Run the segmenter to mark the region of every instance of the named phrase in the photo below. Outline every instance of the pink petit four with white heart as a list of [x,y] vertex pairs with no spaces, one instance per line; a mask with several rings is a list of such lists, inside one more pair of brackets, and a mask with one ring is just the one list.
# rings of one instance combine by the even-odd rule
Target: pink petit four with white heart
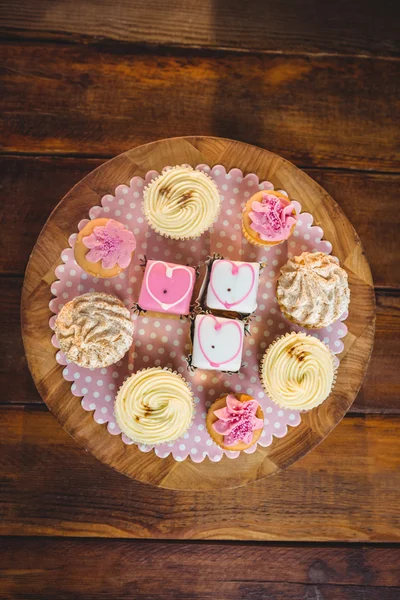
[[210,370],[229,371],[235,372],[240,369],[242,358],[244,334],[244,325],[242,321],[217,317],[208,315],[197,315],[195,321],[193,343],[192,359],[191,363],[193,367]]
[[196,273],[193,267],[159,261],[149,260],[146,265],[144,276],[138,302],[139,307],[144,310],[180,315],[187,315],[190,310],[190,304],[196,277]]
[[251,314],[257,307],[257,294],[259,281],[260,263],[251,262],[253,263],[225,260],[215,260],[212,265],[206,300],[207,306],[212,309],[226,310],[230,310],[245,314]]

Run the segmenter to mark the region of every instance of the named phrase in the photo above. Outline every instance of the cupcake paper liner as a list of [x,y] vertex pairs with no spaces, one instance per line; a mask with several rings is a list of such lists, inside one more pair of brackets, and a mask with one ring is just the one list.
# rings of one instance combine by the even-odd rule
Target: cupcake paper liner
[[[263,387],[266,393],[273,402],[280,407],[287,410],[291,408],[278,401],[269,389],[263,377],[263,370],[267,356],[272,347],[283,338],[288,338],[294,334],[303,333],[305,332],[289,332],[276,338],[269,346],[265,352],[260,363],[260,379]],[[339,361],[327,344],[320,340],[319,340],[328,350],[332,361],[333,371],[333,377],[331,387],[329,393],[325,399],[307,409],[298,409],[301,413],[307,412],[320,405],[328,399],[332,392],[336,383],[338,366],[339,366]],[[308,337],[314,337],[307,333],[304,334]]]
[[[301,418],[299,411],[282,409],[266,396],[258,375],[260,361],[266,349],[275,337],[291,330],[300,330],[283,317],[275,298],[276,282],[281,268],[291,256],[315,249],[330,253],[331,245],[323,239],[322,229],[313,225],[313,217],[307,213],[301,213],[300,204],[294,203],[299,217],[296,229],[289,241],[276,246],[258,248],[248,242],[241,234],[243,206],[257,189],[273,189],[271,182],[261,182],[254,173],[244,175],[240,169],[234,168],[227,172],[222,165],[209,166],[202,164],[195,168],[209,175],[216,183],[221,193],[221,212],[218,220],[206,233],[196,240],[179,240],[167,239],[148,227],[141,209],[143,188],[160,173],[150,170],[144,178],[136,176],[103,197],[100,205],[91,208],[87,218],[76,225],[80,230],[88,220],[104,216],[121,222],[135,233],[137,247],[132,262],[126,270],[116,277],[106,280],[93,278],[82,271],[74,261],[73,250],[76,234],[71,232],[69,246],[61,252],[60,263],[55,270],[55,281],[51,284],[52,298],[50,308],[54,315],[50,320],[50,326],[54,325],[55,316],[66,302],[86,292],[95,291],[114,294],[130,309],[138,299],[143,276],[140,256],[145,255],[150,259],[194,266],[204,263],[207,257],[217,253],[232,260],[267,263],[260,276],[258,308],[251,316],[250,329],[251,335],[245,337],[242,367],[239,372],[231,375],[215,371],[187,371],[186,358],[190,350],[189,336],[190,320],[182,322],[178,319],[131,314],[135,324],[134,343],[122,360],[107,368],[89,370],[68,362],[53,337],[56,359],[61,366],[64,379],[70,383],[72,392],[85,410],[91,412],[97,426],[107,427],[109,435],[121,435],[113,414],[113,400],[125,377],[136,371],[155,366],[166,367],[183,375],[193,391],[196,408],[193,425],[181,439],[154,447],[139,443],[138,448],[144,452],[154,451],[157,456],[181,461],[190,458],[194,463],[208,459],[216,463],[224,457],[235,458],[239,453],[224,451],[211,441],[205,426],[205,417],[209,406],[215,398],[230,391],[247,393],[259,401],[265,415],[265,426],[257,445],[268,447],[275,437],[285,437],[289,426],[299,425]],[[347,328],[343,322],[344,314],[339,321],[317,332],[318,338],[329,344],[334,353],[340,353],[343,348],[342,338],[346,335]],[[131,440],[122,434],[123,443],[132,444]],[[244,453],[254,452],[258,446],[254,446]]]

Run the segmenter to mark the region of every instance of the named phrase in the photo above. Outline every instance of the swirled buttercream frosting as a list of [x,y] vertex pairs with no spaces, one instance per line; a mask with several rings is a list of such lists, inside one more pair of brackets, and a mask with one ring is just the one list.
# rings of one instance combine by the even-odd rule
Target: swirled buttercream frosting
[[143,211],[150,226],[162,235],[175,239],[195,238],[205,232],[218,217],[220,209],[220,199],[217,187],[210,177],[201,172],[185,166],[178,166],[170,169],[154,180],[144,189]]
[[61,349],[69,360],[82,367],[89,368],[107,367],[121,359],[131,346],[134,328],[131,318],[130,312],[118,298],[112,295],[101,293],[86,293],[65,304],[57,316],[55,324],[55,333]]
[[278,302],[285,316],[300,326],[311,328],[320,328],[328,326],[343,315],[348,308],[350,297],[347,272],[338,263],[337,259],[322,252],[311,253],[304,252],[299,256],[293,257],[282,267],[277,286],[277,296]]
[[309,410],[321,404],[329,395],[333,386],[336,375],[335,358],[327,346],[316,338],[301,332],[297,333],[292,332],[281,337],[271,344],[264,355],[261,365],[261,381],[267,393],[273,401],[283,408],[298,410]]
[[193,397],[189,386],[183,377],[169,370],[155,367],[140,371],[130,376],[120,388],[115,401],[115,416],[120,429],[132,440],[138,443],[151,444],[157,444],[172,441],[182,436],[192,423],[194,410]]

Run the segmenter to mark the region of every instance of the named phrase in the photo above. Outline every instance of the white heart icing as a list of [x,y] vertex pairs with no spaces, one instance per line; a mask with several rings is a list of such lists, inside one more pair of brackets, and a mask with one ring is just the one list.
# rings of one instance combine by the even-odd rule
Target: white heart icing
[[201,315],[196,317],[192,360],[193,366],[208,369],[229,370],[236,371],[240,368],[242,355],[244,326],[242,321],[215,317],[211,315]]
[[235,310],[240,312],[251,313],[256,309],[257,303],[256,299],[258,286],[259,263],[249,263],[236,261],[222,260],[216,260],[213,265],[208,289],[206,302],[208,307],[218,309],[222,309]]

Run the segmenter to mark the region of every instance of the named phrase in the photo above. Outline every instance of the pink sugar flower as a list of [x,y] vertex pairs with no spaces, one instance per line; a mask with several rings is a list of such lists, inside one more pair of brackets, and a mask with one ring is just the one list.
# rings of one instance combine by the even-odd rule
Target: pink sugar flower
[[86,254],[86,259],[90,262],[96,263],[101,260],[103,269],[113,269],[117,263],[123,269],[127,267],[131,260],[131,256],[136,247],[136,240],[134,234],[126,228],[119,222],[109,219],[106,225],[95,227],[92,234],[83,238],[83,244],[91,250]]
[[252,222],[250,227],[259,234],[262,240],[268,241],[283,240],[288,236],[293,225],[297,221],[293,214],[293,205],[287,200],[265,193],[261,202],[254,201],[252,204],[252,212],[248,213]]
[[250,444],[253,436],[253,432],[262,428],[264,424],[262,419],[256,418],[256,413],[259,405],[257,401],[253,400],[244,402],[240,402],[233,394],[229,394],[226,399],[226,407],[214,411],[215,416],[219,418],[213,425],[214,430],[218,433],[224,436],[224,444],[229,446],[237,444],[240,441],[246,444]]

